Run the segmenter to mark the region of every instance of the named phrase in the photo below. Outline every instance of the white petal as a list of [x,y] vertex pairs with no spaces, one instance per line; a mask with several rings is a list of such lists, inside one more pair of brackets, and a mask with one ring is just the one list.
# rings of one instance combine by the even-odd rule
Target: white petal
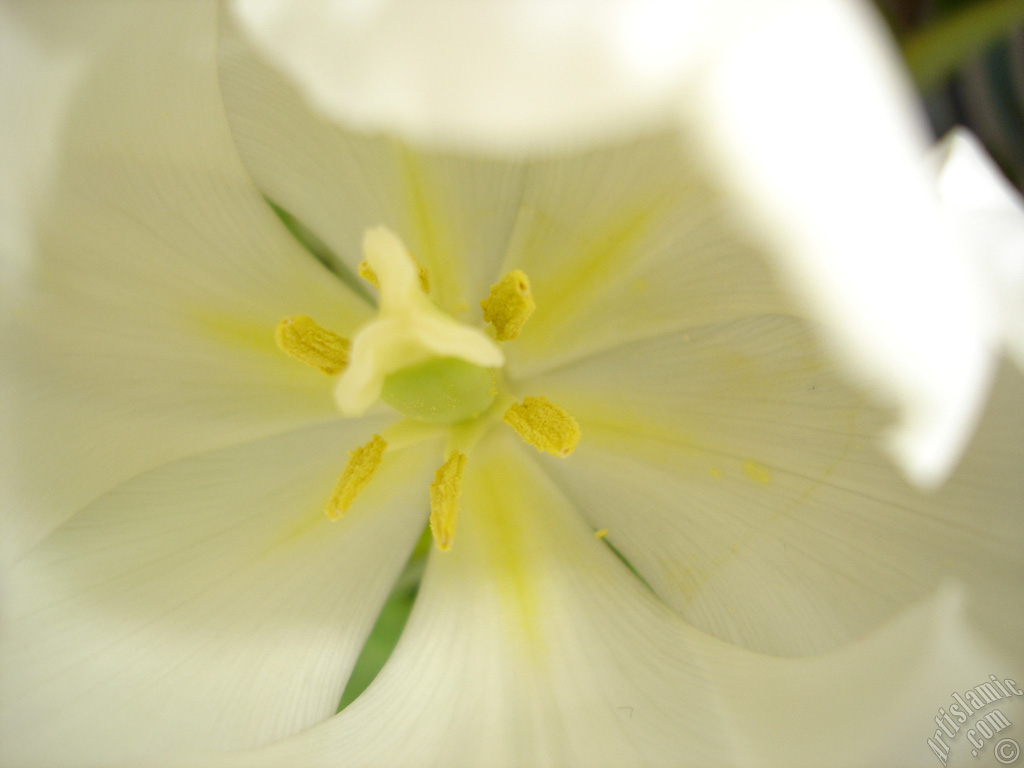
[[840,654],[807,661],[776,660],[731,647],[698,633],[663,608],[593,536],[533,462],[506,436],[473,455],[467,465],[464,507],[452,552],[434,553],[407,631],[382,675],[348,709],[321,726],[267,748],[214,762],[219,765],[474,766],[539,766],[832,765],[878,765],[890,756],[878,750],[897,748],[897,764],[927,764],[934,758],[925,744],[933,711],[947,701],[949,689],[983,682],[995,659],[964,634],[957,606],[942,598]]
[[991,685],[991,674],[1001,680],[1016,675],[1021,663],[1019,648],[1009,655],[991,649],[970,619],[972,595],[950,583],[877,631],[831,654],[804,660],[752,659],[726,678],[719,691],[735,725],[742,765],[761,766],[922,766],[935,766],[937,756],[927,741],[939,734],[950,749],[946,766],[976,766],[990,760],[996,738],[974,756],[967,729],[997,708],[1016,723],[1024,716],[1024,698],[1013,694],[978,712],[950,738],[936,729],[936,719],[950,711],[952,691],[961,694],[983,684]]
[[[61,60],[61,47],[89,37],[96,25],[112,31],[95,52],[76,61],[74,89],[47,132],[3,144],[4,154],[17,155],[28,140],[57,142],[41,148],[30,142],[27,148],[57,157],[45,197],[21,211],[33,239],[23,283],[12,286],[2,312],[2,464],[7,470],[3,489],[4,551],[22,552],[83,504],[136,473],[195,451],[230,444],[332,416],[331,381],[281,354],[273,344],[273,328],[282,317],[305,312],[344,334],[367,315],[367,308],[293,241],[262,199],[235,156],[219,96],[214,57],[215,8],[204,4],[170,2],[145,4],[19,5],[28,41]],[[79,9],[89,21],[76,24]]]
[[632,341],[684,329],[761,314],[790,312],[792,303],[778,288],[763,250],[742,227],[735,201],[727,198],[695,157],[700,148],[695,144],[684,145],[682,132],[645,138],[626,145],[531,164],[526,172],[517,221],[502,269],[520,268],[529,275],[537,308],[514,343],[507,346],[510,376],[519,378]]
[[1018,366],[1024,369],[1024,200],[1016,189],[1012,187],[975,137],[961,128],[946,137],[937,152],[942,162],[939,184],[939,192],[944,214],[959,231],[966,247],[987,280],[991,292],[998,304],[1002,334]]
[[364,130],[393,132],[414,140],[454,148],[518,150],[525,146],[547,148],[616,138],[667,120],[678,94],[679,80],[714,36],[713,23],[737,14],[747,3],[646,0],[594,3],[576,0],[554,4],[536,0],[511,4],[499,2],[434,2],[423,5],[396,2],[302,3],[239,0],[231,5],[241,25],[274,64],[295,79],[310,100],[327,115]]
[[901,421],[891,437],[890,450],[914,482],[933,486],[947,474],[972,432],[990,377],[993,320],[975,273],[952,246],[934,201],[934,181],[924,167],[925,133],[907,112],[913,96],[878,23],[852,2],[810,0],[790,4],[790,10],[724,48],[689,105],[723,174],[746,199],[779,259],[780,272],[811,314],[828,322],[823,332],[848,370],[900,409]]
[[345,681],[382,604],[424,526],[433,451],[408,449],[386,454],[383,465],[348,514],[338,522],[329,521],[322,510],[351,450],[382,424],[366,421],[315,427],[179,461],[143,475],[97,500],[26,557],[6,580],[3,644],[4,682],[0,699],[0,749],[5,763],[28,766],[81,765],[140,765],[182,758],[190,752],[250,747],[294,733],[334,713]]
[[800,654],[825,650],[857,636],[951,576],[977,589],[975,608],[998,639],[1010,643],[1024,631],[1024,596],[1018,576],[1024,566],[1024,482],[1018,469],[1024,457],[1024,385],[1008,368],[977,443],[942,492],[920,493],[903,481],[873,446],[884,419],[854,391],[842,384],[824,353],[815,349],[809,330],[790,318],[762,318],[632,345],[529,382],[530,391],[543,393],[579,420],[583,438],[571,459],[546,464],[595,529],[608,528],[608,537],[668,603],[697,626],[732,642],[771,653]]

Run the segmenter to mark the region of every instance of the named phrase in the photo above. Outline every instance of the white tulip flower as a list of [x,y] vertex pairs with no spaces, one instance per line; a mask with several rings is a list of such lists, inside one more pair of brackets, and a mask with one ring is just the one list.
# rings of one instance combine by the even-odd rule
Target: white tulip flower
[[[13,766],[453,766],[976,765],[966,734],[943,731],[951,694],[999,684],[999,708],[1016,724],[1024,714],[1024,657],[1022,398],[1020,375],[1001,371],[974,441],[941,489],[927,494],[905,479],[886,451],[921,485],[943,480],[964,449],[991,379],[997,316],[945,226],[898,69],[863,9],[839,0],[706,3],[212,3],[200,2],[16,2],[2,6],[5,105],[36,104],[5,137],[1,330],[3,571],[0,635],[0,763]],[[385,600],[427,526],[435,542],[408,626],[378,678],[341,713],[337,702]],[[282,224],[267,198],[297,217],[336,253],[316,259]]]

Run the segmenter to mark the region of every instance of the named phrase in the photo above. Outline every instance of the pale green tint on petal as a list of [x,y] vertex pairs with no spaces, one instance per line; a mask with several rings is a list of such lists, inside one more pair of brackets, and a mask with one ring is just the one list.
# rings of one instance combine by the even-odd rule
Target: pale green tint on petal
[[430,276],[430,295],[442,309],[461,320],[480,322],[479,300],[485,298],[490,285],[500,277],[498,270],[514,225],[523,169],[512,162],[490,162],[446,153],[417,151],[390,137],[364,135],[346,130],[313,111],[303,96],[236,31],[231,13],[222,13],[219,43],[220,79],[227,115],[242,159],[262,189],[324,239],[353,272],[362,258],[362,237],[368,228],[383,225],[396,232]]
[[1009,369],[979,440],[945,490],[931,494],[914,491],[890,466],[874,445],[883,418],[842,383],[804,325],[792,319],[767,317],[628,346],[528,382],[574,415],[584,436],[570,461],[545,464],[595,529],[608,528],[607,536],[663,599],[694,624],[729,641],[767,652],[793,655],[822,651],[858,636],[950,576],[971,586],[971,605],[997,639],[1008,644],[1024,630],[1024,595],[1019,586],[1024,560],[1024,480],[1018,470],[1024,457],[1024,396],[1019,379]]
[[721,178],[745,201],[777,260],[781,274],[809,315],[823,321],[822,334],[848,372],[899,410],[899,420],[889,436],[888,448],[911,480],[923,486],[936,486],[948,474],[969,439],[985,398],[992,370],[993,314],[977,272],[957,249],[936,203],[935,180],[923,160],[928,146],[922,118],[912,111],[916,98],[883,27],[864,4],[850,1],[795,0],[766,24],[747,31],[720,49],[685,108]]
[[0,697],[0,753],[6,766],[142,765],[179,759],[195,751],[249,748],[299,731],[334,714],[346,679],[381,606],[417,540],[427,513],[427,490],[438,446],[389,452],[375,477],[342,521],[330,522],[322,510],[350,450],[385,425],[379,419],[312,427],[172,463],[134,479],[90,505],[27,556],[5,579],[2,693]]
[[1019,367],[1024,371],[1024,200],[1019,192],[1008,182],[977,138],[964,129],[951,131],[934,153],[941,162],[939,192],[944,213],[958,229],[966,247],[987,280],[998,309],[1001,330],[1008,350]]
[[[32,257],[18,284],[6,286],[1,321],[3,379],[0,402],[4,524],[3,548],[9,556],[25,550],[92,498],[141,471],[196,451],[230,444],[332,417],[331,381],[279,353],[272,338],[280,319],[303,312],[343,334],[367,317],[367,307],[289,237],[239,163],[224,119],[215,66],[215,8],[201,3],[89,4],[90,23],[75,26],[61,15],[77,5],[19,4],[26,30],[43,50],[58,51],[90,34],[95,15],[118,33],[82,61],[60,125],[26,140],[54,140],[55,169],[44,202],[31,209]],[[4,153],[21,153],[20,144],[5,143]]]
[[835,655],[802,661],[772,659],[727,645],[688,626],[656,600],[601,543],[513,435],[501,432],[475,451],[467,464],[463,510],[453,551],[432,554],[418,601],[397,650],[376,681],[347,709],[324,724],[268,748],[208,761],[220,766],[420,766],[425,763],[452,767],[607,768],[731,765],[928,765],[933,758],[925,743],[935,710],[947,702],[949,691],[986,681],[988,671],[1006,669],[965,633],[956,603],[939,598]]

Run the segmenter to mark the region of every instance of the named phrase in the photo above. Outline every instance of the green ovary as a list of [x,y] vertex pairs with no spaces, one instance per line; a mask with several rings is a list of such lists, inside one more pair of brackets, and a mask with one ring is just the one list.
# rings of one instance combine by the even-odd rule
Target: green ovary
[[385,378],[381,395],[382,400],[406,416],[425,422],[450,424],[478,416],[492,404],[497,394],[493,370],[475,365],[457,358],[436,358],[404,368]]

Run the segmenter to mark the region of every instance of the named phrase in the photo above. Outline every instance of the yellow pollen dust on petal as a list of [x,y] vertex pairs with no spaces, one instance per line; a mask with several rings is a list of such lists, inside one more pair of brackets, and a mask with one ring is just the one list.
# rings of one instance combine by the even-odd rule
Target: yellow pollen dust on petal
[[436,471],[434,479],[430,487],[430,528],[436,545],[440,551],[450,551],[453,542],[459,508],[459,501],[463,473],[467,456],[457,451],[453,451],[442,466]]
[[503,421],[514,429],[524,441],[542,451],[561,457],[569,456],[577,445],[581,435],[579,424],[571,415],[545,398],[532,396],[524,398],[523,403],[514,403],[504,414]]
[[337,520],[345,514],[361,491],[365,488],[380,465],[387,445],[386,441],[379,435],[375,434],[370,442],[349,453],[350,458],[324,511],[331,520]]
[[[379,279],[366,259],[359,263],[357,270],[358,274],[375,288],[380,289]],[[424,293],[429,293],[430,284],[428,271],[413,260],[418,270],[418,278],[420,286]]]
[[752,460],[748,460],[743,463],[742,470],[744,475],[748,478],[756,482],[764,484],[771,483],[772,475],[769,468],[758,462]]
[[484,320],[493,326],[497,341],[507,341],[517,338],[525,323],[534,311],[536,306],[531,294],[529,280],[526,274],[520,270],[513,270],[507,274],[497,283],[493,285],[487,298],[481,302]]
[[347,366],[349,358],[350,341],[320,326],[305,314],[283,319],[278,325],[275,331],[275,340],[279,348],[288,355],[315,368],[328,375],[340,374]]

